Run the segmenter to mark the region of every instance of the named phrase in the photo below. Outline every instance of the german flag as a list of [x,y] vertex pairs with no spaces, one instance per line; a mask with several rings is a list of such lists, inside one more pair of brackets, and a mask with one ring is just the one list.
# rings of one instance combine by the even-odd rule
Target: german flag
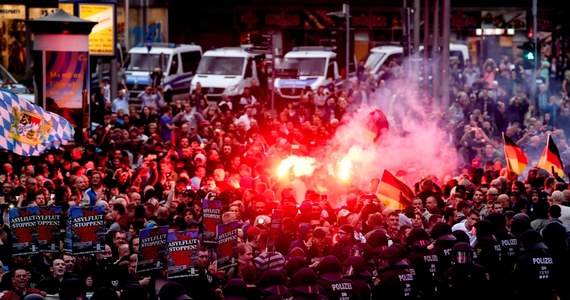
[[528,163],[528,159],[520,147],[507,136],[503,132],[504,148],[505,156],[507,164],[509,171],[513,172],[519,175],[521,174]]
[[397,210],[401,210],[412,205],[412,200],[414,196],[414,192],[404,183],[399,180],[392,174],[388,170],[384,170],[378,189],[377,195],[382,202],[389,208]]
[[541,168],[547,171],[554,176],[558,175],[559,176],[564,176],[564,169],[562,160],[559,151],[550,134],[548,137],[547,143],[543,151],[539,161],[537,167]]

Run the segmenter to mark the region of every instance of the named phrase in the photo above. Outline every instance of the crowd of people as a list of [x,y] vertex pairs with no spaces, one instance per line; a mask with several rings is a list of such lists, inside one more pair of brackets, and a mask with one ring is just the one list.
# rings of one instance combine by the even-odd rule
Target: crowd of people
[[[135,107],[125,86],[121,86],[117,99],[109,99],[108,86],[92,96],[92,120],[98,123],[91,134],[80,137],[57,150],[35,157],[20,157],[8,152],[0,153],[3,164],[0,173],[3,225],[0,234],[0,260],[3,266],[0,282],[1,299],[39,299],[56,294],[62,299],[130,299],[488,299],[569,299],[570,190],[563,174],[551,175],[548,170],[532,168],[523,174],[508,173],[500,136],[504,132],[526,152],[531,168],[539,157],[549,133],[554,137],[563,159],[570,155],[567,139],[570,134],[570,67],[567,59],[549,63],[535,99],[529,99],[529,75],[506,57],[497,62],[490,59],[479,65],[468,62],[464,70],[451,72],[452,106],[442,109],[428,96],[422,97],[423,114],[441,125],[447,139],[440,142],[458,152],[457,170],[446,183],[428,173],[414,185],[415,196],[410,207],[390,209],[377,196],[379,178],[370,178],[366,186],[349,186],[345,200],[337,205],[311,186],[300,196],[295,186],[276,177],[274,165],[289,155],[310,156],[324,147],[342,124],[364,106],[382,106],[385,102],[398,103],[404,75],[401,66],[392,64],[377,76],[362,68],[350,90],[323,87],[306,93],[273,116],[268,107],[268,92],[257,84],[245,89],[241,98],[212,101],[199,86],[184,99],[165,103],[160,86],[149,86],[139,96],[141,108]],[[136,271],[141,229],[168,225],[170,230],[203,229],[202,199],[213,194],[221,201],[223,213],[220,222],[238,221],[237,265],[225,273],[217,269],[212,249],[202,244],[198,249],[198,276],[167,280],[163,270],[142,274]],[[106,244],[103,252],[92,255],[76,255],[67,252],[12,256],[9,210],[21,206],[63,206],[104,206],[107,226]],[[273,210],[283,211],[281,227],[274,243],[267,243]],[[396,118],[394,122],[405,122],[406,118]]]

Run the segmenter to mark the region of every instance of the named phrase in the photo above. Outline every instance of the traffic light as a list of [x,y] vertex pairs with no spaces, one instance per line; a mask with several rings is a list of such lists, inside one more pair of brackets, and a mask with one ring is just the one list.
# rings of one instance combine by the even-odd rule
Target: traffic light
[[531,69],[536,67],[536,62],[538,59],[537,55],[537,51],[539,48],[535,46],[534,42],[530,41],[526,41],[528,42],[524,42],[521,46],[518,47],[522,50],[522,64],[525,69]]

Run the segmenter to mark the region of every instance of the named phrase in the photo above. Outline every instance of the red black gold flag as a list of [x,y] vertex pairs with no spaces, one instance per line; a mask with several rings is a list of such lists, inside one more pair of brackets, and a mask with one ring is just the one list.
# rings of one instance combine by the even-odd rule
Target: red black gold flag
[[520,147],[507,136],[503,132],[504,148],[505,156],[507,164],[509,171],[513,172],[519,175],[521,174],[528,163],[528,159]]
[[382,202],[389,208],[398,209],[402,209],[408,207],[412,205],[412,200],[414,196],[414,192],[406,184],[399,180],[392,174],[388,170],[384,170],[378,189],[377,195]]
[[[562,160],[558,149],[550,134],[548,137],[547,143],[543,151],[539,161],[537,167],[541,168],[547,171],[553,175],[557,175],[563,177],[564,173],[563,169],[564,169]],[[552,173],[555,172],[556,174]]]

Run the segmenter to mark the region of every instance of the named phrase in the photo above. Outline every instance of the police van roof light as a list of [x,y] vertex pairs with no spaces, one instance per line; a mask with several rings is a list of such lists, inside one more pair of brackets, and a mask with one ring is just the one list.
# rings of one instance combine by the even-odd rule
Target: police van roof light
[[331,47],[319,46],[302,46],[298,47],[295,47],[291,50],[294,51],[331,51],[335,50]]

